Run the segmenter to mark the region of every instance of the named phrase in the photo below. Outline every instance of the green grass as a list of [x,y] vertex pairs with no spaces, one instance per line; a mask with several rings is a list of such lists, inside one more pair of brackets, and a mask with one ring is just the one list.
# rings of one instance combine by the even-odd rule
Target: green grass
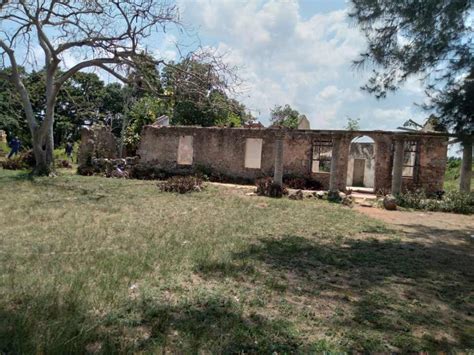
[[[447,168],[445,174],[444,189],[448,191],[459,191],[459,183],[460,175],[461,159],[449,158],[447,165]],[[471,180],[471,190],[474,191],[474,173]],[[474,169],[474,163],[473,165],[473,171]]]
[[0,170],[0,217],[3,223],[0,232],[0,353],[108,353],[113,352],[230,353],[234,352],[273,353],[324,351],[449,351],[474,348],[472,256],[472,247],[461,248],[442,239],[437,243],[427,243],[426,238],[395,232],[385,225],[339,205],[317,200],[297,201],[246,196],[225,188],[210,186],[203,192],[181,195],[160,192],[153,182],[61,175],[55,178],[31,178],[25,173]]

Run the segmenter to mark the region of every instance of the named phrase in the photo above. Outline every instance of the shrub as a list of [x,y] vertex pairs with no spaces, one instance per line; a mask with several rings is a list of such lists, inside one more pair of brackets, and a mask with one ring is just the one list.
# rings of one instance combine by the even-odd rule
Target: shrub
[[272,197],[281,197],[288,194],[288,189],[284,186],[280,186],[275,183],[271,177],[265,177],[267,178],[263,178],[256,180],[257,191],[256,192],[258,195]]
[[1,162],[1,167],[2,165],[3,169],[12,170],[20,170],[28,168],[24,163],[20,157],[14,157]]
[[437,194],[438,198],[429,198],[423,190],[415,190],[417,191],[404,193],[397,196],[397,204],[402,207],[431,211],[450,212],[466,214],[470,214],[474,213],[474,193],[463,193],[456,191],[449,191],[443,194]]
[[72,168],[72,164],[67,160],[63,159],[56,162],[57,166],[57,167],[61,168],[65,168],[70,169]]
[[35,166],[35,160],[34,155],[32,150],[28,150],[28,151],[22,153],[14,157],[2,162],[1,165],[4,169],[13,170],[20,170],[32,168]]
[[173,176],[167,180],[159,183],[158,186],[161,191],[166,192],[176,192],[182,194],[190,192],[194,192],[201,191],[203,182],[200,178],[193,176]]
[[288,176],[284,178],[284,183],[287,187],[295,189],[310,190],[321,190],[323,186],[322,186],[321,182],[320,182],[309,177],[303,176],[305,177],[297,176]]

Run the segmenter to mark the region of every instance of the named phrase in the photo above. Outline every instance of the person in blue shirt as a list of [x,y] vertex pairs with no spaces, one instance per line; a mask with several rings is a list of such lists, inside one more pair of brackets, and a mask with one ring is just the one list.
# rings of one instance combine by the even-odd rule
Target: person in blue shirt
[[9,152],[8,159],[9,159],[15,155],[17,155],[19,152],[21,146],[21,142],[16,136],[10,141],[9,146],[11,149],[10,154]]
[[71,142],[67,142],[66,146],[65,147],[65,152],[67,156],[67,159],[72,161],[73,160],[72,156],[73,152],[73,144]]

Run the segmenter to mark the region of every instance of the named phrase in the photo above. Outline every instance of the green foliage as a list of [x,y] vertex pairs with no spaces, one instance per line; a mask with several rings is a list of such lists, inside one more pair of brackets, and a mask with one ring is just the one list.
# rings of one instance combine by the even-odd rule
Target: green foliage
[[[7,134],[9,139],[17,135],[21,141],[23,146],[30,146],[30,137],[27,125],[23,113],[23,109],[19,98],[13,85],[8,81],[0,78],[0,130],[4,130]],[[9,68],[2,71],[4,73],[10,73],[11,69]],[[24,72],[24,68],[20,68],[20,72]]]
[[[449,157],[447,164],[446,170],[445,174],[444,189],[448,191],[457,191],[459,188],[460,171],[461,169],[462,159],[458,157]],[[474,176],[472,176],[471,181],[472,186],[474,187]],[[474,163],[472,168],[474,171]]]
[[225,81],[211,64],[205,63],[190,59],[186,59],[178,63],[168,66],[163,70],[162,77],[162,81],[165,93],[169,95],[172,103],[173,109],[172,123],[178,125],[197,125],[205,127],[212,126],[240,126],[245,122],[253,118],[246,111],[245,106],[237,101],[228,97],[226,93],[227,85]]
[[440,199],[436,199],[428,197],[423,190],[416,190],[418,191],[402,193],[396,196],[398,205],[402,207],[409,208],[431,211],[447,212],[451,212],[465,214],[470,214],[474,213],[474,192],[468,193],[468,194],[456,191],[447,191]]
[[198,192],[202,190],[202,186],[203,182],[201,178],[193,176],[173,176],[167,180],[159,183],[158,186],[161,191],[166,192],[174,192],[182,194],[192,192]]
[[171,115],[171,109],[169,105],[169,102],[161,99],[149,96],[145,96],[137,101],[130,109],[127,113],[128,124],[125,132],[124,143],[131,152],[137,149],[140,139],[141,132],[144,126],[154,123],[157,119],[159,117],[163,115]]
[[435,108],[440,116],[440,124],[451,129],[457,133],[474,134],[474,62],[471,70],[470,75],[463,79],[451,81],[444,91],[436,90],[436,93],[431,95],[431,104],[427,105],[427,108]]
[[395,90],[410,77],[420,76],[425,78],[428,93],[437,93],[430,108],[437,108],[442,123],[458,132],[472,132],[473,126],[472,89],[464,86],[472,86],[472,76],[469,84],[463,79],[474,70],[474,53],[472,49],[472,12],[474,3],[470,0],[466,0],[397,1],[352,0],[352,9],[350,16],[357,21],[367,40],[367,50],[354,62],[356,66],[377,67],[364,89],[380,98],[385,97],[387,93]]
[[293,109],[290,105],[286,104],[285,106],[275,106],[271,111],[271,115],[270,119],[273,125],[277,125],[286,127],[291,128],[297,128],[300,120],[305,115],[301,115],[297,110]]
[[[180,63],[166,67],[160,72],[151,59],[145,56],[136,59],[140,62],[136,70],[129,75],[130,84],[123,86],[117,83],[105,84],[96,74],[79,72],[63,85],[58,95],[55,110],[54,134],[55,146],[62,146],[67,140],[78,141],[81,125],[104,124],[111,126],[114,134],[123,137],[125,145],[133,152],[137,147],[141,131],[144,125],[153,123],[160,115],[169,115],[173,124],[209,126],[223,126],[238,127],[251,118],[244,105],[233,99],[229,98],[225,92],[226,85],[212,66],[192,60],[185,60]],[[0,78],[0,128],[6,131],[10,137],[14,135],[18,136],[24,146],[30,146],[30,134],[19,98],[11,83]],[[45,111],[45,71],[41,71],[24,72],[26,85],[31,97],[34,112],[40,121]]]
[[360,130],[360,118],[355,118],[347,117],[347,122],[345,127],[344,128],[344,129],[352,131]]
[[[367,50],[361,55],[360,60],[355,64],[374,64],[382,68],[382,72],[375,71],[373,76],[365,88],[382,98],[389,91],[393,91],[410,76],[430,72],[436,76],[432,79],[440,79],[444,80],[448,77],[453,77],[470,70],[473,62],[473,53],[470,48],[472,40],[472,29],[469,24],[468,17],[472,8],[472,2],[468,0],[455,0],[451,1],[433,0],[428,3],[416,2],[357,0],[352,0],[352,9],[350,16],[356,20],[366,37],[368,42]],[[432,69],[440,69],[436,73]]]

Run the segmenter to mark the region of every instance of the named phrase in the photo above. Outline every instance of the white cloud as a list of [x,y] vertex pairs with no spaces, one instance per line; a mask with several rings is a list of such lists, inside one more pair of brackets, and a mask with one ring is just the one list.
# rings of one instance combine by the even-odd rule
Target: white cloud
[[350,64],[365,47],[365,39],[357,29],[349,25],[346,9],[302,17],[297,0],[280,1],[274,0],[263,1],[259,0],[178,0],[185,22],[193,24],[199,32],[203,44],[214,46],[221,52],[228,53],[227,60],[232,64],[241,67],[240,74],[245,83],[246,93],[239,97],[264,123],[268,123],[269,110],[275,105],[289,104],[308,116],[313,128],[343,128],[347,117],[361,117],[361,125],[382,129],[395,129],[394,121],[387,117],[392,114],[404,121],[412,116],[411,102],[423,93],[417,80],[409,81],[401,97],[383,102],[377,101],[359,90],[367,78],[368,72],[354,73]]

